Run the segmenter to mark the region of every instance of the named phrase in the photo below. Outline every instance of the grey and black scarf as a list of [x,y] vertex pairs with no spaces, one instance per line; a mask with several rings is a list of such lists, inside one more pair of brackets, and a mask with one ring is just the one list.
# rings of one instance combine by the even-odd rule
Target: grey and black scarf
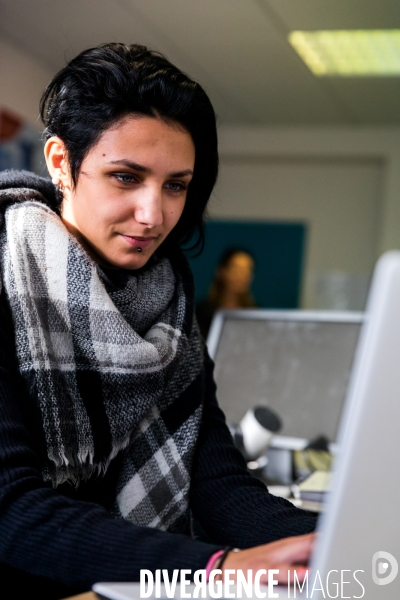
[[203,390],[202,342],[193,318],[193,287],[189,266],[178,250],[168,258],[152,258],[146,267],[135,272],[119,272],[116,276],[95,264],[75,238],[70,235],[56,212],[45,204],[55,203],[50,181],[27,174],[9,173],[0,177],[0,206],[4,218],[0,238],[2,293],[6,294],[14,322],[18,367],[31,402],[37,404],[41,414],[42,476],[55,487],[67,481],[77,485],[91,477],[105,472],[113,458],[122,453],[120,476],[115,495],[115,514],[138,524],[170,531],[186,531],[188,524],[188,498],[192,460],[201,419]]

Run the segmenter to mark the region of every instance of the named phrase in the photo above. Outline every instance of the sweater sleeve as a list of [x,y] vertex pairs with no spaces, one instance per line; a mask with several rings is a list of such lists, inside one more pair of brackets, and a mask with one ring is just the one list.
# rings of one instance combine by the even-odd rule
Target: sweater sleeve
[[[222,547],[192,539],[188,536],[163,532],[152,528],[137,526],[124,520],[113,518],[100,503],[82,501],[67,497],[52,488],[43,481],[26,417],[21,408],[21,389],[17,386],[18,376],[15,366],[14,339],[9,313],[4,298],[0,297],[0,572],[20,573],[25,577],[32,578],[31,593],[35,591],[35,582],[46,578],[75,593],[87,590],[97,581],[139,581],[141,569],[192,569],[204,569],[210,556]],[[18,580],[16,576],[12,584],[15,591]],[[41,586],[41,598],[45,597]]]
[[291,536],[308,533],[315,529],[317,520],[314,515],[296,507],[289,501],[270,494],[264,483],[251,475],[247,468],[243,456],[234,445],[224,414],[219,407],[216,398],[216,387],[213,377],[213,363],[206,351],[205,362],[205,380],[206,396],[202,424],[198,443],[192,480],[190,501],[194,516],[210,538],[224,544],[246,548]]

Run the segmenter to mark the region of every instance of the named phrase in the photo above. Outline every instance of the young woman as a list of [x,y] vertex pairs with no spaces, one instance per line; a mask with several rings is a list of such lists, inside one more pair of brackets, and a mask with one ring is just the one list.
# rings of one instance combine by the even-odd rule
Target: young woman
[[[45,127],[45,157],[52,181],[26,172],[4,172],[0,178],[0,198],[2,221],[0,252],[2,283],[0,301],[0,572],[3,584],[10,582],[15,597],[38,593],[41,599],[60,598],[90,589],[95,581],[138,581],[141,569],[200,569],[217,565],[224,550],[224,568],[243,569],[280,568],[283,581],[289,564],[307,565],[316,520],[287,501],[270,495],[263,484],[249,475],[241,455],[236,451],[216,399],[211,363],[194,317],[193,284],[189,267],[179,247],[197,231],[201,237],[202,216],[217,176],[217,141],[214,111],[204,90],[160,55],[137,45],[108,44],[82,52],[57,74],[43,94],[41,112]],[[190,520],[196,519],[207,533],[208,542],[193,538]]]
[[225,250],[219,260],[206,298],[197,305],[196,310],[196,316],[203,337],[207,338],[208,332],[215,313],[218,309],[230,309],[255,308],[256,304],[251,292],[251,286],[254,274],[254,260],[249,252],[238,247],[232,247]]

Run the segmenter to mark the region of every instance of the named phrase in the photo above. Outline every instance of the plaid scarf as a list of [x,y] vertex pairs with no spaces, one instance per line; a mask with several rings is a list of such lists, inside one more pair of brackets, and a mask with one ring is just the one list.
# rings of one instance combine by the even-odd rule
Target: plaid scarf
[[38,199],[38,192],[27,189],[0,190],[0,203],[15,202],[5,210],[5,225],[0,235],[0,254],[3,290],[10,305],[14,324],[18,367],[31,401],[39,406],[42,422],[42,475],[55,487],[66,481],[78,485],[92,476],[104,473],[115,456],[121,455],[119,479],[115,493],[114,514],[138,524],[170,531],[187,531],[189,524],[188,496],[192,461],[201,418],[203,393],[202,342],[193,317],[193,287],[189,266],[180,251],[169,258],[151,259],[146,267],[135,272],[105,271],[93,262],[79,243],[70,235],[57,214]]

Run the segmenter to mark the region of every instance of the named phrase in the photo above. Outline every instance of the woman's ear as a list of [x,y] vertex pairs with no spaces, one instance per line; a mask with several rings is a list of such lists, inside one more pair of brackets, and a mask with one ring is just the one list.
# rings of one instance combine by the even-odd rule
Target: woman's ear
[[46,142],[44,148],[44,153],[47,167],[53,182],[55,185],[59,185],[63,189],[70,188],[70,176],[66,149],[63,141],[58,136],[51,136]]

